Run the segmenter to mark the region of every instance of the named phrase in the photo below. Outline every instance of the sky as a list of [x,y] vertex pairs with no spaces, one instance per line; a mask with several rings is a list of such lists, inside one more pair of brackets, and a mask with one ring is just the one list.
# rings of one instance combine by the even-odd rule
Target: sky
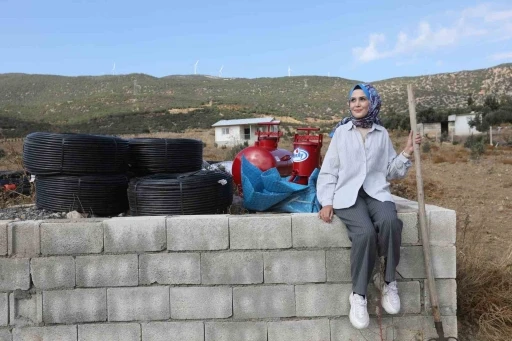
[[512,61],[512,0],[485,2],[466,0],[422,0],[351,1],[327,0],[216,0],[147,0],[143,1],[55,0],[36,1],[16,0],[0,0],[0,73],[55,74],[68,76],[143,73],[158,77],[177,74],[199,74],[216,76],[249,78],[311,75],[340,77],[365,81],[484,68]]

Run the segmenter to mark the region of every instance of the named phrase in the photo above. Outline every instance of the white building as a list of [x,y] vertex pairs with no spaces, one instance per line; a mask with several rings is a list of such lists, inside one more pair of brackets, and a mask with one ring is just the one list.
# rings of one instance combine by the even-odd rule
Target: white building
[[449,115],[446,121],[434,123],[418,123],[418,129],[421,135],[436,139],[441,138],[442,133],[443,134],[449,137],[454,136],[469,136],[473,134],[476,135],[483,134],[475,129],[477,128],[472,128],[468,125],[470,120],[474,119],[475,115],[474,112],[470,114],[460,115]]
[[475,127],[471,128],[468,122],[475,118],[475,114],[471,114],[461,115],[449,115],[448,118],[450,125],[453,124],[453,132],[455,136],[468,136],[473,134],[477,135],[482,133],[477,131]]
[[[246,142],[250,145],[254,144],[255,140],[257,139],[256,132],[258,130],[262,130],[266,131],[268,128],[258,124],[261,123],[279,122],[280,121],[275,121],[273,117],[266,117],[262,118],[239,119],[231,120],[221,120],[212,125],[215,129],[215,142],[219,146],[225,145],[228,146],[233,146],[245,143]],[[273,126],[271,131],[277,131],[277,126]]]

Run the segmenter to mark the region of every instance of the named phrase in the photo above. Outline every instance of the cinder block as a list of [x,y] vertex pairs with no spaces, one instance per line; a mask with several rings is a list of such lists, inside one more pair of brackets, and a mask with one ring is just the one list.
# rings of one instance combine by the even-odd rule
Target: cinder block
[[[393,317],[394,333],[395,340],[428,340],[431,338],[437,338],[438,335],[434,327],[433,317],[429,316],[405,316],[401,317]],[[443,324],[444,333],[445,337],[453,337],[457,338],[457,316],[442,316],[441,320]]]
[[10,316],[9,325],[20,327],[30,325],[38,325],[43,322],[42,315],[42,292],[33,293],[22,291],[17,291],[9,294],[9,310]]
[[12,341],[12,336],[11,331],[7,328],[0,328],[0,341]]
[[153,286],[149,287],[127,288],[107,288],[108,321],[139,321],[162,320],[169,319],[170,315],[169,298],[169,287],[163,286]]
[[199,216],[195,216],[176,216],[167,218],[167,246],[168,250],[176,251],[197,250],[220,250],[229,248],[228,215],[209,215]]
[[297,316],[306,316],[310,317],[319,316],[329,316],[348,315],[350,308],[348,298],[352,290],[352,284],[312,284],[310,285],[299,285],[295,286],[296,312]]
[[8,255],[7,254],[8,250],[8,239],[7,226],[10,221],[4,220],[0,220],[0,256]]
[[403,212],[398,214],[399,219],[403,221],[402,238],[402,244],[417,244],[420,242],[419,235],[419,231],[418,212]]
[[346,232],[346,227],[337,216],[334,216],[331,223],[327,223],[318,218],[318,213],[313,213],[309,214],[291,214],[292,222],[293,248],[306,247],[316,247],[320,248],[333,247],[350,247],[351,243]]
[[454,245],[456,241],[456,213],[454,210],[442,209],[433,209],[428,211],[427,216],[428,220],[429,232],[429,237],[431,245]]
[[141,326],[137,323],[118,323],[114,324],[94,324],[78,325],[78,341],[93,341],[104,340],[140,341],[141,337]]
[[292,247],[291,226],[291,217],[288,215],[259,215],[255,216],[249,215],[237,217],[229,217],[230,249],[279,249]]
[[[379,326],[379,319],[370,316],[370,323],[368,328],[359,330],[354,328],[350,322],[348,317],[343,317],[340,319],[333,319],[330,321],[331,333],[331,341],[381,341],[382,339],[387,340],[400,340],[393,337],[393,329],[392,318],[382,318]],[[382,330],[383,338],[380,337],[381,333],[381,326],[382,324]]]
[[8,311],[9,313],[9,307],[8,294],[6,293],[0,293],[0,326],[7,326],[9,323],[9,316]]
[[201,280],[200,267],[200,253],[161,253],[159,254],[142,254],[139,258],[139,280],[140,284],[199,284]]
[[73,257],[69,256],[59,256],[57,257],[49,257],[35,258],[31,259],[30,264],[31,273],[33,282],[36,289],[48,290],[49,289],[72,288],[75,286],[75,261]]
[[[400,262],[397,268],[397,272],[404,278],[410,278],[417,279],[426,278],[422,246],[407,246],[405,247],[401,247],[401,255]],[[455,246],[431,246],[431,258],[433,266],[433,270],[435,278],[456,278],[456,251]]]
[[351,282],[351,270],[350,257],[351,249],[342,249],[340,250],[326,251],[327,280],[329,282]]
[[77,341],[77,325],[71,325],[69,326],[61,326],[39,327],[15,328],[13,331],[13,341]]
[[236,340],[240,341],[244,340],[257,341],[267,341],[267,326],[265,322],[207,322],[205,325],[205,341],[232,341]]
[[319,282],[326,282],[325,251],[285,251],[283,252],[270,252],[264,253],[264,279],[265,283],[296,283]]
[[203,322],[151,322],[151,323],[142,323],[142,341],[204,341],[204,327]]
[[76,285],[79,287],[104,287],[127,286],[138,286],[138,256],[135,254],[129,254],[127,255],[112,255],[90,256],[82,256],[76,257]]
[[263,282],[263,255],[258,252],[227,252],[225,253],[203,253],[201,256],[201,276],[203,284],[254,284]]
[[103,228],[101,222],[67,222],[65,223],[42,223],[40,227],[41,231],[41,251],[43,255],[70,255],[100,253],[103,249]]
[[176,319],[196,319],[219,318],[227,318],[232,316],[232,287],[171,287],[170,292],[171,318]]
[[35,257],[39,256],[41,252],[40,241],[40,234],[39,227],[42,221],[21,221],[8,224],[8,255],[18,257]]
[[[421,313],[421,292],[420,283],[417,281],[409,281],[405,282],[399,282],[397,283],[401,306],[399,314],[417,314]],[[367,299],[368,303],[368,313],[374,315],[379,315],[379,308],[382,315],[390,315],[386,313],[384,309],[381,308],[381,295],[374,285],[372,280],[368,287]]]
[[165,217],[126,217],[122,218],[114,218],[104,221],[105,235],[105,252],[112,253],[135,252],[157,251],[164,250],[167,244],[166,237]]
[[2,258],[0,261],[0,290],[2,291],[17,290],[15,289],[28,290],[30,287],[29,258],[14,258],[10,259],[6,258]]
[[106,288],[98,288],[96,289],[83,289],[65,290],[43,291],[43,322],[47,323],[64,324],[87,322],[97,322],[106,321],[107,314],[106,307]]
[[318,320],[285,321],[275,322],[268,322],[268,341],[330,341],[330,328],[328,319],[320,319]]
[[[451,316],[456,316],[457,308],[457,284],[455,279],[438,279],[435,280],[438,297],[439,310],[442,315]],[[430,294],[427,286],[428,284],[428,280],[425,280],[424,295],[425,309],[428,314],[431,314]]]
[[257,286],[237,287],[233,288],[233,300],[234,318],[240,319],[257,318],[286,317],[295,316],[295,307],[294,286],[279,285],[277,286]]

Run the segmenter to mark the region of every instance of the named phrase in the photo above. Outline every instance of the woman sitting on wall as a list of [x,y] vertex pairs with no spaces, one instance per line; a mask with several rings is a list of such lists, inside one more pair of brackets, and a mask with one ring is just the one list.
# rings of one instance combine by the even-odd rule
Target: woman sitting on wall
[[[349,238],[352,242],[351,261],[352,292],[348,298],[351,306],[349,318],[353,326],[359,329],[366,328],[369,324],[366,295],[377,255],[385,257],[385,264],[384,282],[378,273],[373,281],[382,294],[382,307],[390,314],[397,314],[400,309],[400,303],[395,276],[395,271],[400,258],[401,235],[403,223],[397,216],[397,211],[390,192],[388,180],[403,178],[411,166],[410,157],[413,152],[413,138],[410,132],[404,150],[397,155],[387,131],[382,125],[378,117],[381,105],[381,99],[375,88],[369,84],[359,84],[350,89],[348,101],[351,116],[343,119],[335,128],[331,134],[332,139],[322,165],[317,183],[317,196],[322,208],[319,213],[319,218],[326,222],[331,222],[334,213],[346,224]],[[414,142],[420,144],[422,138],[418,135]]]

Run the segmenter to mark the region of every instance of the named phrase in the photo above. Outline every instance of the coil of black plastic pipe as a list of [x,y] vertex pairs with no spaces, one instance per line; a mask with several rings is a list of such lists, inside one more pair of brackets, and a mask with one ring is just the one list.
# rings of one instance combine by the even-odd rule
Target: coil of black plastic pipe
[[232,176],[225,172],[214,170],[199,170],[201,171],[178,174],[157,174],[144,177],[131,179],[128,188],[128,197],[131,215],[137,216],[150,215],[176,215],[225,213],[232,202],[233,191]]
[[110,216],[125,212],[128,208],[127,194],[128,178],[124,175],[98,175],[76,176],[63,176],[55,175],[53,176],[37,176],[35,182],[36,186],[36,206],[40,209],[45,209],[58,212],[77,211],[83,213],[87,213],[99,216]]
[[63,174],[70,175],[123,173],[127,170],[129,151],[129,145],[127,140],[112,136],[80,134],[60,134],[41,132],[35,132],[26,136],[23,147],[23,160],[26,170],[35,175],[50,175]]
[[203,157],[203,145],[202,141],[193,139],[176,139],[154,138],[135,138],[129,140],[130,152],[130,159],[131,171],[137,175],[141,176],[162,173],[182,173],[196,171],[202,169]]

